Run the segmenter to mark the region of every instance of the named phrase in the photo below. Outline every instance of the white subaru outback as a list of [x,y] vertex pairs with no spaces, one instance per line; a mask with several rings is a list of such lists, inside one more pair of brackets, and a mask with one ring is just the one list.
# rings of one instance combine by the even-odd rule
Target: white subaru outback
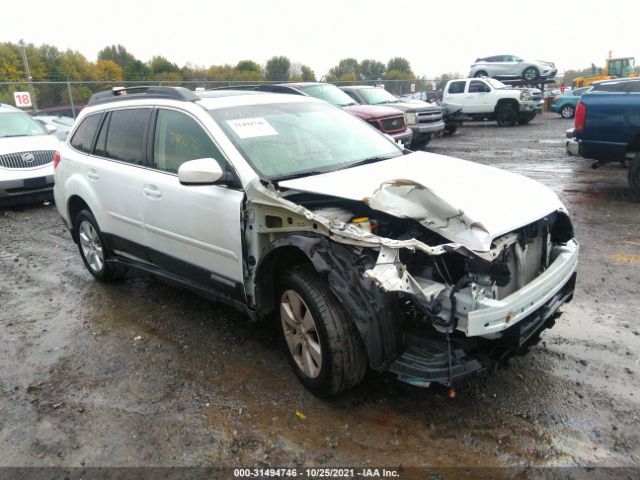
[[451,385],[455,380],[490,367],[509,354],[523,352],[559,315],[559,307],[573,297],[578,248],[567,212],[553,191],[525,177],[462,160],[403,149],[369,125],[334,106],[311,97],[249,92],[195,92],[171,86],[104,91],[93,96],[70,134],[55,169],[55,201],[91,275],[107,282],[132,267],[183,285],[213,299],[229,303],[254,318],[276,318],[294,371],[307,388],[321,396],[334,395],[359,383],[368,368],[393,372],[403,381],[422,386],[435,382]]

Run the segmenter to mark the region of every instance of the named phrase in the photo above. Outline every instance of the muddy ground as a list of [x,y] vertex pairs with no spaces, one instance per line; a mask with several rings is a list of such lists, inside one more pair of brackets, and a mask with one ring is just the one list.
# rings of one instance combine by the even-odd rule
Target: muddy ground
[[572,123],[548,113],[526,126],[504,129],[489,123],[466,126],[453,136],[432,141],[427,150],[501,167],[539,180],[558,192],[572,214],[582,251],[576,296],[557,324],[527,356],[517,358],[495,376],[476,377],[458,386],[458,397],[451,401],[443,388],[421,389],[399,383],[391,375],[371,373],[360,387],[331,401],[314,398],[296,381],[271,327],[249,323],[241,314],[143,274],[129,274],[125,280],[109,286],[95,282],[83,266],[75,246],[52,205],[0,210],[0,466],[295,465],[425,465],[429,466],[578,465],[635,466],[640,465],[640,294],[640,202],[631,199],[624,169],[614,165],[592,171],[589,162],[564,155],[564,131]]

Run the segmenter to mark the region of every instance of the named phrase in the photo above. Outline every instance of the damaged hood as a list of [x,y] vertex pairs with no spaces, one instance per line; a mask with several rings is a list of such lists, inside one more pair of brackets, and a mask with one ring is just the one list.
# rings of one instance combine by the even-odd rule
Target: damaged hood
[[488,252],[495,238],[538,220],[548,214],[564,208],[556,194],[547,187],[524,176],[472,162],[425,152],[415,152],[410,154],[375,163],[318,175],[279,182],[280,187],[364,202],[373,209],[401,218],[412,218],[451,241],[478,252]]

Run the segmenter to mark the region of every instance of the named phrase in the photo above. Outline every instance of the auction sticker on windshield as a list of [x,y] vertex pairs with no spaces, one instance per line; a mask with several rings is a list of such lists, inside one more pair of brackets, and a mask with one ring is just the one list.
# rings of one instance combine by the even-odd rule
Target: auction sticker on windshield
[[256,117],[252,118],[229,120],[227,122],[237,135],[242,139],[267,136],[278,135],[278,132],[262,117]]

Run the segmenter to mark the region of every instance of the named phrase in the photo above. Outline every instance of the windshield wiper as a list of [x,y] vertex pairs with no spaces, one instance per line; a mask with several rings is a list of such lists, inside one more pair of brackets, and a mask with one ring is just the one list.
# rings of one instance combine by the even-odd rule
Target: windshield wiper
[[0,138],[11,138],[16,137],[31,136],[27,134],[12,134],[10,135],[4,135]]
[[393,158],[394,158],[398,155],[389,155],[385,156],[375,156],[367,158],[347,165],[342,168],[350,168],[363,165],[374,163],[386,160]]

